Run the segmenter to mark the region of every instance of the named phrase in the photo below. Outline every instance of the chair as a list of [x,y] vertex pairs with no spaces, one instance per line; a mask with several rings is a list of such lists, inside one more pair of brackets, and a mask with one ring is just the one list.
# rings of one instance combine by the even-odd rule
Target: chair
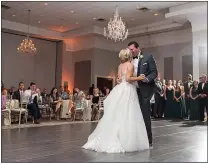
[[84,102],[83,106],[84,110],[83,108],[82,120],[85,121],[90,121],[92,117],[92,101],[90,100],[85,99]]
[[[98,120],[100,120],[101,119],[104,113],[104,100],[105,98],[104,97],[100,97],[99,104],[98,116]],[[101,115],[102,113],[102,116]]]
[[81,113],[82,115],[84,108],[84,100],[77,100],[75,103],[74,115],[73,120],[74,122],[76,119],[76,117],[77,113]]
[[13,112],[14,114],[18,113],[19,115],[19,126],[21,123],[21,115],[24,114],[25,116],[25,120],[27,124],[27,119],[28,113],[27,108],[27,104],[24,105],[24,107],[22,101],[20,105],[19,106],[19,101],[17,100],[11,100],[11,109],[10,107],[11,111],[11,115]]
[[4,118],[6,117],[9,121],[9,126],[11,126],[11,109],[10,111],[11,105],[11,100],[7,100],[6,103],[6,109],[1,110],[2,114]]

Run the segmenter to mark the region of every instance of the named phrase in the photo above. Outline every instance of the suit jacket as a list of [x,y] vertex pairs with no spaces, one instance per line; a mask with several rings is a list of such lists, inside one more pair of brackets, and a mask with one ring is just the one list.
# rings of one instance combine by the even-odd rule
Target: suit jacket
[[207,96],[207,100],[208,98],[208,80],[207,83],[206,81],[202,90],[202,83],[199,83],[198,88],[199,95],[200,94],[206,94]]
[[160,94],[158,95],[163,95],[164,93],[163,85],[162,84],[159,80],[155,80],[155,82],[157,89],[156,88],[157,92],[156,93]]
[[141,75],[139,74],[144,74],[148,80],[148,83],[142,82],[143,81],[138,81],[138,83],[140,90],[141,94],[145,97],[152,96],[152,93],[154,93],[156,89],[155,81],[153,81],[157,78],[158,74],[157,66],[154,57],[150,54],[142,54],[143,57],[140,56],[140,59],[138,63],[138,67],[137,76]]
[[[19,88],[18,90],[14,92],[13,99],[19,100],[20,103],[20,93]],[[25,91],[24,89],[23,92]]]
[[[184,88],[185,96],[186,98],[188,94],[189,96],[190,88],[192,87],[193,83],[193,81],[186,81],[184,84]],[[190,82],[190,87],[189,85]]]

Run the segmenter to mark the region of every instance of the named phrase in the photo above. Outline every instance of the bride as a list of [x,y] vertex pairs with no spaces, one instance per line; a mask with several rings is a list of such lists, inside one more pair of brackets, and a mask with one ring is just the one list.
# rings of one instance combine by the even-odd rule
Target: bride
[[124,49],[120,51],[119,56],[121,63],[118,69],[118,75],[119,79],[122,79],[121,83],[114,87],[114,88],[104,101],[104,114],[102,118],[99,122],[96,128],[90,136],[89,135],[88,142],[81,148],[92,150],[99,152],[115,153],[139,151],[149,149],[149,145],[146,128],[140,108],[139,100],[137,96],[136,87],[132,83],[132,82],[144,79],[145,76],[133,77],[134,67],[132,62],[131,64],[132,57],[131,53],[129,49]]

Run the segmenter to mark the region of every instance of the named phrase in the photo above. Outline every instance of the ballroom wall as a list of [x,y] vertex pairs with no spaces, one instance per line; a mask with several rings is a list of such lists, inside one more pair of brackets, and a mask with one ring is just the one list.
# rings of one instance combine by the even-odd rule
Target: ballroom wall
[[[117,72],[117,67],[119,63],[118,56],[119,55],[115,52],[110,51],[96,48],[91,48],[89,49],[72,52],[67,52],[63,53],[62,78],[62,84],[67,81],[69,86],[69,89],[72,90],[74,86],[80,85],[80,83],[75,83],[75,76],[76,75],[81,77],[76,77],[77,78],[81,78],[85,75],[85,80],[81,82],[88,82],[92,84],[95,83],[95,77],[98,76],[103,76],[107,77],[112,76],[114,77]],[[79,70],[79,74],[75,74],[76,71],[75,68],[75,64],[84,61],[91,61],[91,69],[90,76],[92,77],[88,78],[88,75],[90,74],[86,74],[86,73],[83,66],[83,71]],[[88,90],[88,87],[83,84],[84,90]],[[90,80],[91,81],[86,81],[86,80]]]
[[[189,67],[193,67],[193,63],[189,63],[192,58],[192,33],[190,28],[186,29],[176,30],[172,31],[154,34],[147,36],[136,37],[130,38],[122,42],[115,43],[101,36],[95,35],[87,35],[68,39],[64,41],[65,47],[64,46],[65,51],[63,59],[64,62],[70,62],[70,64],[63,64],[65,77],[62,79],[62,83],[66,80],[70,80],[71,87],[73,87],[74,74],[74,69],[73,69],[75,62],[87,60],[91,60],[92,67],[91,68],[91,83],[95,83],[95,76],[115,76],[117,67],[119,63],[118,54],[122,48],[126,48],[129,42],[134,40],[139,42],[141,48],[143,48],[144,52],[148,52],[153,54],[157,63],[159,71],[161,74],[161,78],[169,78],[168,76],[164,76],[164,72],[166,69],[166,74],[173,73],[169,75],[174,79],[179,80],[185,80],[188,73],[192,73],[192,69]],[[167,58],[172,58],[172,64],[166,64],[164,63]],[[72,75],[65,74],[66,70],[68,71]],[[183,59],[184,57],[188,57],[188,60]],[[70,59],[74,62],[69,61]],[[85,75],[84,73],[81,75]]]
[[12,34],[1,32],[2,40],[1,49],[2,47],[1,58],[1,67],[2,79],[4,82],[6,87],[10,87],[13,86],[18,87],[18,83],[22,80],[25,84],[25,88],[29,86],[30,82],[35,82],[39,88],[47,88],[49,91],[55,84],[55,80],[56,58],[56,42],[49,41],[37,39],[33,39],[34,42],[37,48],[37,53],[33,56],[29,54],[19,54],[16,49],[25,37],[23,36]]
[[[144,51],[152,53],[156,60],[162,79],[164,76],[164,69],[167,73],[172,72],[172,77],[177,80],[185,78],[187,72],[191,72],[190,68],[193,63],[187,63],[192,57],[192,33],[190,28],[178,30],[154,34],[148,36],[132,37],[122,42],[115,43],[101,36],[95,35],[88,35],[70,38],[58,43],[39,39],[33,39],[37,47],[38,51],[35,56],[25,55],[21,55],[16,52],[16,48],[21,42],[24,37],[12,34],[2,33],[2,59],[2,77],[7,87],[14,85],[16,87],[19,81],[24,81],[27,87],[31,81],[35,81],[40,88],[46,87],[47,89],[51,89],[54,85],[59,86],[64,84],[64,82],[68,82],[69,88],[71,91],[76,83],[74,83],[75,73],[75,64],[82,61],[90,61],[91,67],[91,72],[88,74],[82,73],[78,74],[82,76],[90,74],[90,78],[85,77],[91,84],[95,83],[95,76],[116,76],[117,71],[117,67],[119,63],[118,54],[122,48],[126,48],[128,43],[133,40],[138,41],[141,47]],[[172,67],[165,66],[164,62],[167,57],[172,57]],[[183,59],[185,57],[189,57],[189,60]],[[23,65],[25,66],[18,66]]]

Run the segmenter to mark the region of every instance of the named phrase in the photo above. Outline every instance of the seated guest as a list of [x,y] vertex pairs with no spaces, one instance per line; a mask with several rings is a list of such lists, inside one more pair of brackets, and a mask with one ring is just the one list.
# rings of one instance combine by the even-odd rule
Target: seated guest
[[1,103],[1,107],[2,111],[4,109],[6,109],[6,105],[7,95],[7,91],[4,87],[2,91]]
[[41,92],[39,88],[36,89],[37,95],[37,104],[42,104],[43,99],[42,101],[42,99]]
[[41,91],[42,101],[43,99],[43,104],[47,103],[47,102],[49,95],[47,93],[47,89],[45,88],[44,88],[42,93]]
[[28,96],[29,100],[27,107],[30,112],[31,112],[33,117],[34,117],[34,122],[35,124],[39,124],[40,123],[39,121],[41,114],[40,116],[40,111],[36,103],[35,102],[35,98],[37,94],[36,89],[36,84],[32,82],[30,85],[30,90],[26,90],[24,93],[24,96]]
[[50,100],[52,105],[52,108],[56,114],[56,119],[59,120],[60,118],[61,109],[62,105],[62,100],[58,93],[58,92],[57,88],[53,87],[55,88],[52,88],[50,96]]
[[83,106],[82,106],[84,110],[83,111],[82,120],[86,121],[90,121],[91,119],[91,114],[92,110],[91,105],[92,104],[89,95],[87,98],[84,93],[85,92],[80,91],[78,97],[79,95],[80,101]]
[[111,89],[107,88],[105,90],[105,98],[110,94],[110,90]]
[[192,86],[190,88],[189,97],[191,98],[190,101],[190,120],[198,120],[200,119],[199,112],[199,97],[198,86],[198,82],[196,81],[194,81]]
[[9,89],[8,93],[13,99],[13,97],[15,90],[15,86],[14,88],[13,86]]
[[21,82],[20,81],[18,90],[14,92],[13,99],[15,99],[19,101],[21,104],[21,98],[24,94],[25,90],[24,89],[24,84],[25,83]]
[[98,115],[96,114],[98,114],[99,106],[99,102],[100,98],[99,93],[99,89],[98,88],[94,88],[93,92],[92,103],[92,121],[96,120]]
[[73,97],[74,99],[73,100],[75,104],[78,99],[78,93],[81,91],[77,88],[74,88],[73,93]]
[[69,98],[69,94],[66,94],[68,93],[64,91],[64,87],[62,86],[60,86],[60,90],[59,95],[62,99],[63,100],[68,100]]
[[105,95],[100,89],[99,94],[99,96],[102,97],[106,96]]
[[65,114],[67,115],[69,115],[73,112],[74,106],[73,98],[73,94],[69,94],[69,100],[68,109],[68,113]]

